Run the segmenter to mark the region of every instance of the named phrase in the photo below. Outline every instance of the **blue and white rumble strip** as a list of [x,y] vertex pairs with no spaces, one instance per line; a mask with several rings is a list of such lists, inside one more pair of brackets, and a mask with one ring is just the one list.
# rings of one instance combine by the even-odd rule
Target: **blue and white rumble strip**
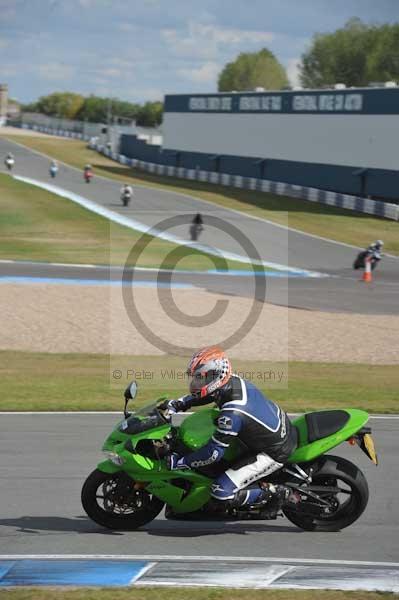
[[23,586],[78,586],[82,587],[89,586],[118,586],[118,587],[131,585],[153,565],[145,561],[99,560],[32,559],[4,560],[0,559],[0,587]]
[[399,563],[280,558],[236,558],[169,556],[154,556],[60,555],[0,555],[0,588],[20,586],[40,586],[109,587],[143,586],[214,587],[265,589],[320,589],[376,591],[399,593]]
[[179,245],[192,246],[197,250],[205,253],[241,263],[257,265],[283,272],[285,276],[308,277],[316,278],[327,277],[328,275],[317,272],[263,260],[250,259],[235,253],[213,248],[205,244],[189,242],[165,231],[160,231],[155,228],[140,222],[136,220],[109,209],[71,191],[59,187],[55,185],[43,182],[28,177],[13,175],[14,179],[30,184],[43,189],[61,197],[71,200],[87,209],[112,221],[128,228],[142,233],[149,234],[169,242]]

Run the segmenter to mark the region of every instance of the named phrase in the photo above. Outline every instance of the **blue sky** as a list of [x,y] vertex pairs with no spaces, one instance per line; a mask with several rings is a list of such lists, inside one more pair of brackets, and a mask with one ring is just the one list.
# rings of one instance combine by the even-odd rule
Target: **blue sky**
[[234,59],[240,51],[255,51],[265,46],[273,51],[286,68],[292,83],[297,83],[297,66],[300,56],[309,45],[314,33],[332,31],[340,27],[353,15],[368,23],[399,22],[399,0],[117,0],[0,0],[0,82],[9,83],[10,95],[23,102],[31,101],[54,91],[74,91],[87,95],[91,93],[139,102],[162,98],[165,93],[212,92],[217,90],[217,77],[224,64]]

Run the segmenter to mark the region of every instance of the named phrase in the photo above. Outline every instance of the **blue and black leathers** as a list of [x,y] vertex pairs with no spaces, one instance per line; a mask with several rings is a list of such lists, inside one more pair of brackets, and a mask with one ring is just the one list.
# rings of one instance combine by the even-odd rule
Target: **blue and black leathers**
[[283,464],[292,452],[296,444],[296,433],[284,411],[277,405],[266,397],[251,383],[233,375],[228,384],[215,393],[203,399],[197,399],[191,396],[187,396],[179,400],[177,406],[179,410],[186,410],[194,406],[202,405],[206,403],[214,402],[221,408],[217,420],[217,428],[211,440],[202,448],[175,461],[171,468],[177,468],[185,466],[196,468],[207,466],[219,461],[223,456],[231,441],[238,436],[248,449],[248,454],[254,457],[260,453],[265,453],[275,461]]

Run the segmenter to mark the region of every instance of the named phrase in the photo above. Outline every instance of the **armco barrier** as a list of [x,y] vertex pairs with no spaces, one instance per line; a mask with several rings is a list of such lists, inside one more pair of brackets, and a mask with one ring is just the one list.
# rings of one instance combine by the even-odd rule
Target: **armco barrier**
[[87,140],[87,142],[90,138],[90,136],[85,136],[81,133],[70,131],[59,129],[55,130],[47,127],[36,125],[30,125],[23,123],[21,126],[22,129],[32,130],[47,134],[76,139]]
[[324,204],[335,207],[373,215],[399,221],[399,206],[394,204],[324,190],[265,180],[194,169],[189,169],[144,162],[139,160],[129,158],[112,152],[103,147],[92,144],[92,148],[110,158],[126,165],[156,174],[187,179],[245,189],[257,190]]
[[[116,153],[96,144],[90,144],[91,148],[122,164],[160,175],[165,175],[185,179],[193,180],[226,186],[267,192],[323,204],[398,221],[399,217],[399,205],[346,194],[301,186],[266,180],[195,169],[190,169],[145,162],[136,159],[132,159]],[[88,140],[90,138],[81,134],[62,130],[51,130],[45,127],[33,126],[32,129],[54,135],[69,137]],[[28,130],[27,124],[23,126]]]

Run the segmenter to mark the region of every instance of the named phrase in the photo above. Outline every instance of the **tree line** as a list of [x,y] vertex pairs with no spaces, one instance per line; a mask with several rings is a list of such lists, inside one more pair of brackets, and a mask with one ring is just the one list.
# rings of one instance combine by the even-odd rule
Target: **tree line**
[[[302,55],[299,67],[301,84],[307,88],[317,88],[342,83],[349,87],[367,86],[371,82],[399,81],[399,23],[379,25],[367,25],[357,18],[352,18],[342,27],[334,32],[315,35],[308,50]],[[117,123],[126,120],[135,120],[137,125],[153,127],[162,123],[163,106],[162,102],[147,102],[143,105],[112,98],[104,98],[92,95],[87,97],[71,92],[57,92],[40,98],[37,102],[22,107],[24,111],[40,112],[46,115],[72,119],[106,123],[110,120]],[[253,90],[257,87],[273,90],[290,88],[286,72],[283,66],[269,49],[264,48],[257,52],[249,53],[240,53],[234,61],[225,65],[218,78],[218,91],[223,92]]]
[[55,92],[49,95],[40,97],[36,102],[22,106],[23,112],[38,112],[47,116],[92,122],[106,123],[110,122],[122,124],[135,119],[137,125],[145,127],[156,127],[162,122],[163,102],[147,102],[142,105],[113,98],[105,98],[92,95],[85,97],[79,94],[71,92]]
[[[339,83],[356,87],[366,86],[372,82],[399,81],[399,23],[379,25],[367,25],[357,18],[352,18],[341,28],[332,33],[316,34],[313,38],[309,49],[302,55],[299,67],[301,86],[308,88],[318,88]],[[285,89],[289,88],[286,72],[272,52],[265,48],[258,52],[252,53],[242,53],[232,62],[227,64],[219,75],[218,88],[219,92],[251,90],[259,86],[268,89]]]

